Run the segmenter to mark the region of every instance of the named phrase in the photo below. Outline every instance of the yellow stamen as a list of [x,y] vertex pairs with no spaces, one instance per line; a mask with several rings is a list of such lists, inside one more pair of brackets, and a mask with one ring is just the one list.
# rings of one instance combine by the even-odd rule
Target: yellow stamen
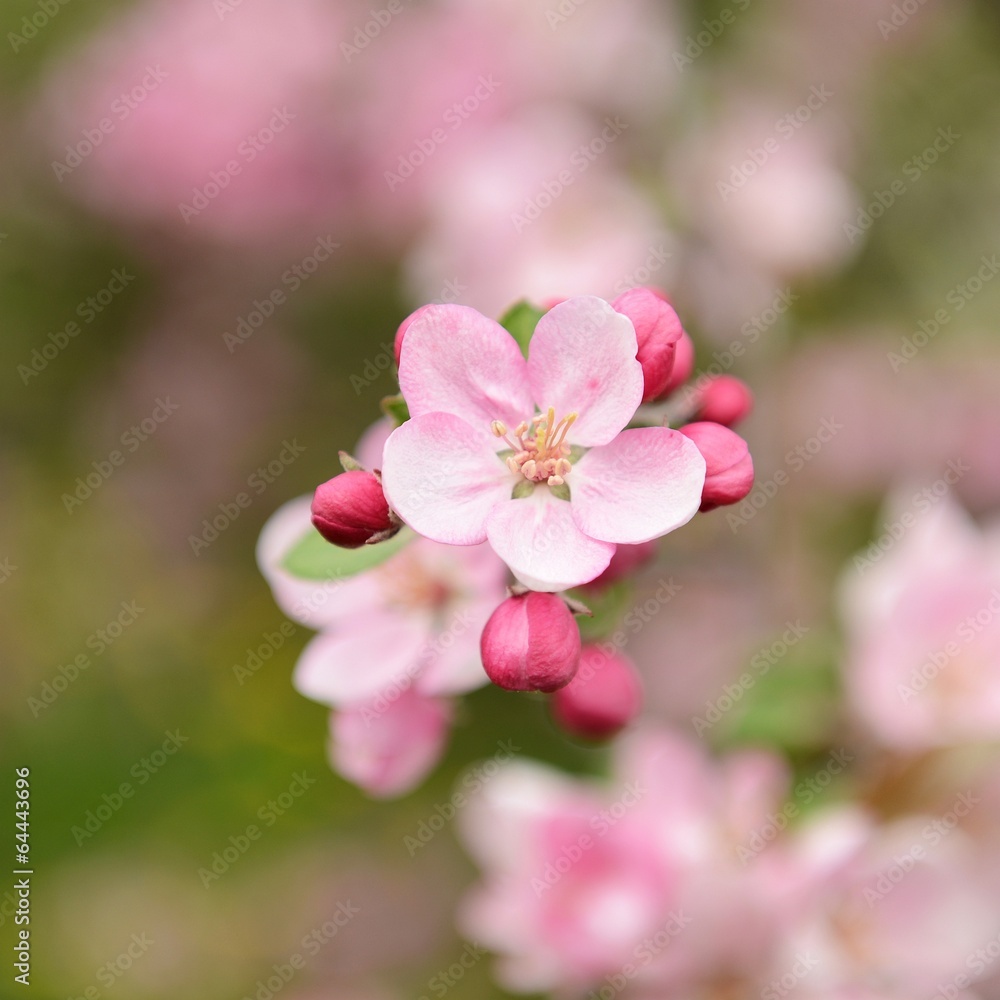
[[513,453],[504,459],[510,472],[536,483],[546,482],[552,487],[565,485],[566,477],[572,470],[572,463],[567,459],[571,452],[567,437],[578,416],[575,411],[557,421],[555,407],[549,407],[546,412],[536,414],[528,421],[521,421],[513,431],[514,440],[507,436],[507,425],[497,418],[490,423],[492,433],[503,440],[510,446]]

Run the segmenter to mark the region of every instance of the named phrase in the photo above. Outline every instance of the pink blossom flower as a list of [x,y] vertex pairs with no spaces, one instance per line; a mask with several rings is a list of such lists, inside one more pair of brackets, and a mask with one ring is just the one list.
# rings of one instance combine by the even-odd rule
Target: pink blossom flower
[[[283,505],[267,523],[258,544],[257,560],[281,609],[292,619],[320,631],[303,649],[293,679],[301,693],[334,708],[330,722],[330,760],[334,769],[375,796],[399,795],[413,788],[435,764],[445,748],[452,712],[451,697],[487,683],[478,652],[481,628],[505,593],[506,569],[486,546],[452,549],[417,537],[377,567],[345,579],[322,582],[297,578],[281,565],[286,554],[310,529],[310,496]],[[383,435],[378,427],[358,449],[359,457],[377,461]]]
[[605,784],[570,778],[527,760],[509,766],[462,816],[461,832],[470,852],[483,868],[484,880],[468,897],[459,917],[463,932],[501,953],[498,976],[505,986],[521,991],[584,990],[630,966],[629,982],[659,985],[662,995],[689,995],[693,986],[718,974],[760,965],[776,922],[768,913],[775,900],[753,867],[739,863],[734,849],[779,806],[788,778],[778,759],[766,754],[738,754],[716,765],[688,741],[665,733],[636,731],[617,746],[613,781]]
[[[503,125],[498,124],[426,172],[428,224],[405,261],[409,289],[418,302],[456,300],[456,287],[461,301],[488,315],[499,315],[521,297],[542,303],[552,298],[591,294],[613,295],[655,273],[658,284],[670,282],[674,237],[665,228],[654,205],[617,164],[627,132],[623,133],[597,160],[584,159],[586,171],[580,171],[580,151],[604,142],[618,127],[591,121],[572,105],[550,105],[523,111]],[[568,173],[573,183],[563,184]]]
[[850,703],[883,743],[910,751],[1000,738],[1000,534],[981,532],[948,496],[915,512],[901,492],[884,521],[891,527],[866,551],[856,555],[854,569],[844,578],[844,614],[849,640],[846,669]]
[[[810,818],[782,847],[791,863],[782,943],[763,982],[780,983],[803,953],[812,959],[785,992],[802,1000],[832,996],[862,996],[877,984],[890,997],[932,996],[942,983],[953,981],[957,973],[968,972],[967,957],[997,933],[995,904],[981,888],[974,845],[958,830],[933,839],[933,816],[909,816],[882,827],[852,806],[831,808]],[[977,977],[968,975],[966,985]]]
[[[464,840],[485,871],[485,882],[469,896],[459,916],[465,934],[502,953],[498,977],[505,986],[521,991],[540,991],[568,985],[581,987],[623,963],[637,941],[667,920],[676,892],[676,877],[670,857],[629,810],[642,791],[619,790],[617,801],[597,786],[571,780],[542,765],[520,761],[509,765],[462,816]],[[614,809],[617,821],[601,820],[602,810]]]
[[385,696],[330,714],[330,760],[335,770],[373,795],[387,797],[400,795],[413,789],[437,763],[445,748],[452,718],[452,702],[448,699],[427,697],[410,688],[391,701]]
[[408,327],[401,354],[399,381],[413,417],[390,436],[384,452],[383,485],[391,506],[420,534],[451,545],[475,545],[487,540],[526,587],[555,592],[591,581],[607,567],[617,544],[636,544],[654,539],[686,523],[698,511],[706,464],[694,444],[677,431],[659,427],[624,430],[641,402],[643,380],[633,324],[597,297],[582,297],[562,302],[540,318],[526,362],[513,338],[496,323],[465,306],[438,306],[420,313]]
[[292,618],[321,631],[303,650],[293,679],[300,692],[320,702],[337,707],[362,704],[390,688],[415,689],[426,695],[447,695],[471,690],[487,682],[478,651],[481,628],[504,595],[505,568],[486,546],[448,547],[417,537],[384,562],[352,577],[326,582],[298,580],[280,565],[289,548],[310,530],[310,498],[305,496],[280,507],[265,527],[258,546],[258,561],[280,607]]
[[[353,212],[351,196],[359,166],[352,135],[353,110],[343,101],[348,68],[337,46],[350,24],[348,7],[319,0],[269,0],[245,5],[227,17],[199,0],[154,0],[118,16],[51,80],[43,99],[43,121],[66,169],[58,178],[80,192],[89,203],[111,215],[233,241],[315,235],[321,225],[342,227]],[[111,123],[91,155],[70,161],[65,146],[78,144],[86,130],[96,131],[100,122]]]

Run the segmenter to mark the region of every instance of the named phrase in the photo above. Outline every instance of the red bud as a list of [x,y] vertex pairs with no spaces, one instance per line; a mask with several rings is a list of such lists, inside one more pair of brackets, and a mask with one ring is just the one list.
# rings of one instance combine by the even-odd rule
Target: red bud
[[661,395],[666,396],[674,392],[690,378],[695,366],[695,350],[693,342],[688,334],[684,332],[676,343],[673,367],[666,385]]
[[722,375],[711,379],[702,387],[698,395],[696,415],[699,420],[717,423],[729,427],[734,425],[747,417],[753,408],[753,396],[748,386],[741,380],[732,376]]
[[635,329],[638,346],[637,359],[642,366],[644,379],[643,404],[663,395],[670,383],[675,361],[676,347],[684,332],[680,320],[671,305],[660,295],[651,289],[639,287],[626,291],[611,303],[613,308],[630,319]]
[[367,471],[356,470],[344,472],[316,488],[311,508],[313,524],[328,542],[346,548],[358,548],[375,536],[394,527],[388,504],[377,476]]
[[576,672],[580,657],[581,643],[579,630],[572,613],[561,598],[552,593],[528,592],[507,598],[494,612],[486,624],[481,639],[481,655],[486,672],[495,685],[511,691],[553,691],[568,683]]
[[693,441],[706,461],[706,480],[703,488],[701,510],[708,511],[720,506],[736,503],[745,498],[752,489],[754,480],[754,468],[748,445],[739,435],[722,425],[706,421],[693,423],[680,428],[680,432]]
[[570,734],[586,739],[603,740],[615,735],[638,715],[642,701],[641,681],[635,668],[629,660],[620,654],[606,652],[598,646],[583,647],[579,668],[573,680],[552,695],[551,708],[555,721]]

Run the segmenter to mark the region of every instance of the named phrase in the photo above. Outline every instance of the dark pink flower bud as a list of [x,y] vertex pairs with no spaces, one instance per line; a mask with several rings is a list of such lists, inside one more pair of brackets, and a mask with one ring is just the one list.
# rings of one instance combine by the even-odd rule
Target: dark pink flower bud
[[570,683],[554,693],[551,702],[552,713],[556,722],[571,735],[592,740],[603,740],[615,735],[638,715],[642,702],[642,688],[640,678],[633,664],[619,653],[605,651],[597,646],[591,645],[583,648],[577,673]]
[[635,571],[653,559],[657,551],[657,544],[655,540],[637,544],[619,544],[608,566],[599,576],[589,583],[584,585],[584,589],[601,589],[629,576]]
[[696,415],[699,420],[712,422],[731,427],[748,416],[753,406],[753,397],[750,389],[743,381],[733,376],[721,375],[708,380],[698,393]]
[[611,303],[613,308],[630,319],[635,329],[638,345],[637,359],[643,368],[644,386],[642,402],[648,402],[662,395],[670,382],[675,362],[676,346],[684,332],[679,318],[671,305],[660,295],[651,289],[639,287],[626,291]]
[[481,648],[482,659],[486,672],[495,685],[511,691],[553,691],[568,683],[576,672],[580,657],[581,641],[578,627],[572,613],[562,599],[555,594],[529,591],[506,599],[492,614],[482,633]]
[[693,342],[688,334],[684,331],[676,344],[673,368],[662,395],[666,396],[674,392],[690,378],[695,366],[695,350]]
[[414,320],[431,306],[425,305],[417,309],[403,320],[399,327],[395,336],[394,347],[395,361],[398,369],[400,361],[402,345],[407,331]]
[[701,511],[708,511],[717,507],[737,503],[746,497],[752,489],[754,480],[754,468],[747,443],[738,435],[728,428],[716,423],[704,421],[689,424],[680,428],[680,432],[693,441],[706,461],[706,479],[702,495]]
[[346,548],[358,548],[374,537],[393,528],[394,524],[379,478],[371,472],[353,469],[336,476],[316,488],[311,508],[313,525],[328,542]]

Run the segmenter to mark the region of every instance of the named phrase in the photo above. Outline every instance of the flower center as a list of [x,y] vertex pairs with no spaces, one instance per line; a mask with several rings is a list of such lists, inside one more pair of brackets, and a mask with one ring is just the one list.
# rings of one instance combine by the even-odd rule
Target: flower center
[[573,469],[569,457],[571,449],[566,439],[568,431],[577,418],[577,413],[571,413],[557,422],[554,409],[550,407],[546,413],[536,415],[530,422],[524,421],[513,430],[513,439],[509,436],[506,425],[501,420],[494,420],[491,425],[492,433],[507,443],[513,453],[506,458],[507,467],[515,474],[523,476],[527,481],[536,483],[545,482],[550,486],[564,485],[566,475]]
[[387,604],[409,611],[435,613],[443,610],[454,594],[446,581],[436,574],[414,553],[404,549],[388,563],[376,568],[383,597]]

